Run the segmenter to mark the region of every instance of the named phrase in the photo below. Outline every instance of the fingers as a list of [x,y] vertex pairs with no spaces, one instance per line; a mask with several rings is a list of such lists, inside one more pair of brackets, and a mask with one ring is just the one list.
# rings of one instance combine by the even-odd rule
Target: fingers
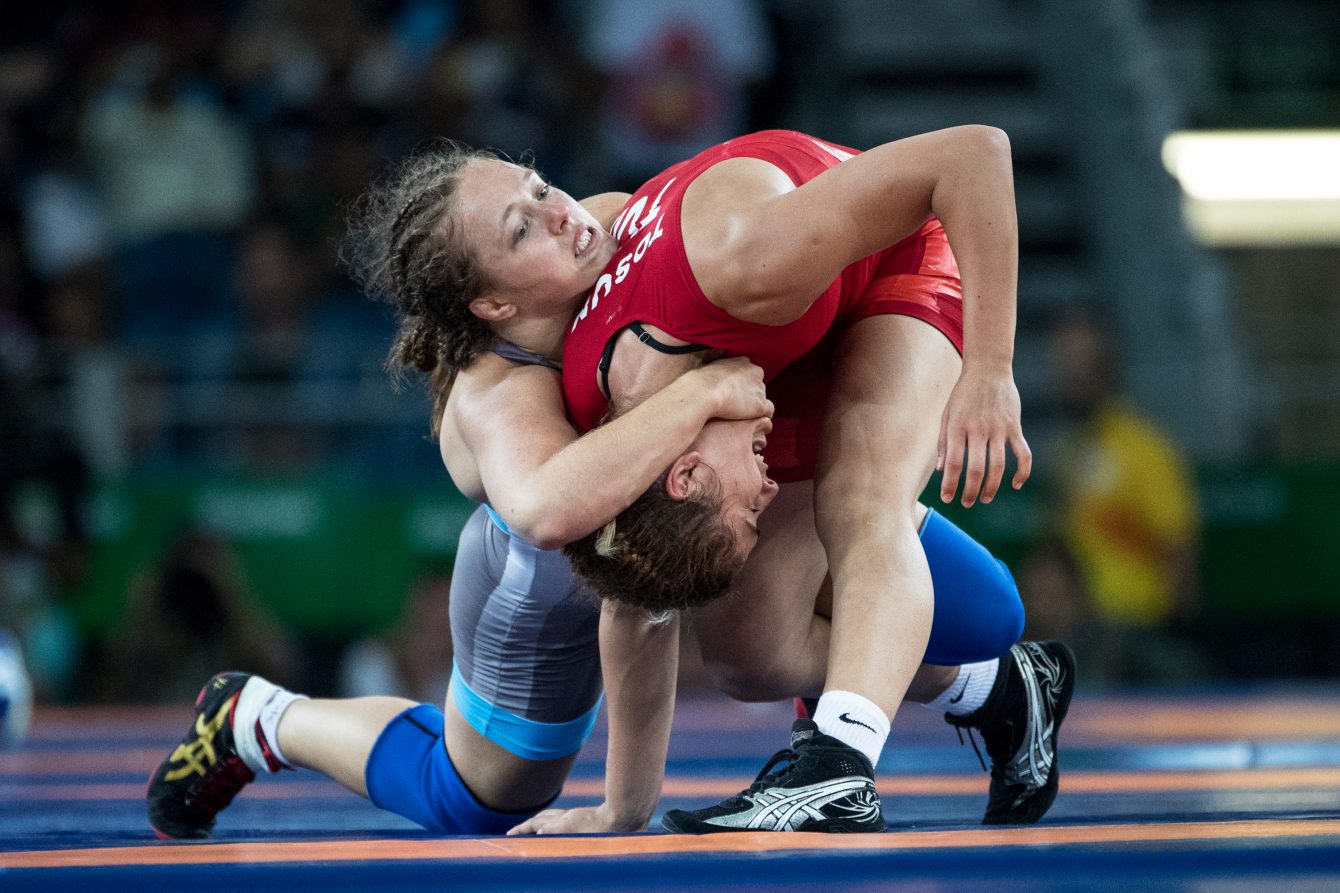
[[1020,489],[1031,475],[1032,453],[1021,432],[1016,428],[1006,437],[976,433],[969,435],[958,426],[945,426],[952,429],[941,435],[943,440],[937,460],[937,468],[942,471],[940,494],[943,502],[948,503],[953,501],[962,476],[961,505],[969,508],[977,502],[989,503],[996,497],[1005,474],[1007,445],[1016,457],[1017,467],[1011,482],[1013,489]]
[[941,498],[944,503],[952,502],[958,487],[959,478],[963,469],[965,446],[964,435],[953,425],[947,432],[941,461],[942,467]]
[[986,477],[981,492],[981,500],[983,504],[990,503],[997,493],[1005,471],[1005,441],[993,438],[988,445]]
[[506,836],[516,836],[538,834],[544,833],[545,827],[549,824],[549,820],[563,813],[563,810],[555,809],[549,809],[541,812],[514,827],[506,832]]
[[1016,458],[1017,466],[1015,474],[1012,480],[1013,489],[1020,489],[1031,475],[1033,456],[1030,448],[1021,431],[1016,431],[1010,441],[1010,445]]
[[979,433],[969,437],[967,460],[964,473],[964,484],[961,496],[961,504],[966,508],[971,507],[976,501],[981,490],[986,469],[987,447],[988,439]]
[[944,471],[947,442],[948,412],[948,405],[942,413],[940,428],[937,445],[937,456],[935,468],[938,471]]

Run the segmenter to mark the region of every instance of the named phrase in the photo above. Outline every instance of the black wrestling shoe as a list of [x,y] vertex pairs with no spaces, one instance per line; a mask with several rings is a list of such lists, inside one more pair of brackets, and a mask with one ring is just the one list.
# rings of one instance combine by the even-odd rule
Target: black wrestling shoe
[[149,823],[161,839],[202,839],[210,836],[217,815],[255,775],[238,754],[233,729],[233,715],[242,689],[253,676],[243,673],[220,673],[211,678],[202,689],[196,701],[196,717],[193,725],[176,749],[161,763],[151,777],[146,795]]
[[820,733],[814,721],[799,718],[793,725],[791,736],[792,749],[780,751],[770,760],[749,788],[717,805],[694,811],[671,810],[662,818],[662,826],[670,832],[695,834],[742,831],[803,831],[841,833],[882,831],[886,829],[873,779],[873,768],[865,756],[837,739]]
[[982,824],[991,825],[1036,823],[1047,811],[1055,800],[1058,788],[1057,738],[1075,688],[1075,660],[1070,648],[1059,642],[1020,642],[1001,658],[997,679],[983,707],[965,716],[946,715],[946,721],[957,727],[979,730],[991,762],[989,800]]

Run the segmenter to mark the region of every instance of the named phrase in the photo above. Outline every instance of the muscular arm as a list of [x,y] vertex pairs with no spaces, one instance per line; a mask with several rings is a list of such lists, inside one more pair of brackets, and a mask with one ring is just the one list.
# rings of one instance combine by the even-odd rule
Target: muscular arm
[[777,169],[752,159],[737,159],[717,165],[691,186],[684,205],[685,241],[691,264],[708,297],[738,318],[778,325],[797,318],[852,262],[890,246],[918,229],[932,213],[944,224],[963,274],[965,314],[977,332],[982,358],[1011,360],[1012,352],[1017,264],[1017,231],[1009,143],[1002,130],[980,126],[964,126],[911,137],[883,145],[849,159],[795,189]]
[[679,653],[679,614],[674,614],[662,624],[650,621],[645,611],[606,600],[602,605],[600,633],[601,656],[609,718],[609,741],[606,762],[606,807],[619,827],[628,830],[645,828],[660,798],[674,707]]
[[780,170],[752,159],[733,159],[715,166],[689,188],[683,209],[689,262],[711,301],[741,319],[772,324],[782,324],[800,316],[846,265],[901,240],[934,213],[943,224],[961,270],[964,319],[963,369],[941,421],[937,466],[942,467],[941,498],[951,500],[963,473],[963,505],[992,500],[1003,475],[1007,445],[1019,460],[1012,486],[1020,488],[1031,472],[1031,453],[1020,428],[1018,393],[1011,376],[1016,312],[1017,230],[1009,142],[1002,130],[982,126],[963,126],[916,136],[883,145],[849,159],[795,189],[778,180]]
[[[685,373],[628,414],[579,438],[564,414],[558,375],[541,367],[509,369],[486,386],[460,380],[447,410],[476,462],[487,500],[514,532],[542,548],[556,548],[592,532],[634,501],[690,443],[708,419],[723,414],[734,416],[747,409],[755,414],[772,411],[762,393],[761,370],[741,376],[747,361],[736,360]],[[748,394],[750,381],[757,383],[756,391]]]
[[674,706],[679,648],[679,615],[673,615],[664,623],[650,621],[645,611],[607,601],[602,606],[599,635],[609,720],[605,800],[600,806],[546,810],[509,831],[509,835],[620,832],[645,830],[660,798]]

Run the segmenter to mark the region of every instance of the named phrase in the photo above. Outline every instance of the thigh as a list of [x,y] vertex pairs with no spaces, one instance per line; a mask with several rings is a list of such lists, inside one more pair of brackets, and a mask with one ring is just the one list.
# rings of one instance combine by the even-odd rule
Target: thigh
[[782,484],[775,500],[759,518],[759,541],[737,579],[732,595],[695,612],[693,623],[705,659],[730,658],[733,663],[748,660],[749,655],[759,650],[772,653],[804,642],[810,633],[810,625],[827,572],[827,563],[815,530],[812,481]]
[[940,421],[946,403],[961,370],[961,359],[953,344],[931,324],[911,316],[888,314],[864,318],[847,329],[839,343],[816,471],[816,511],[820,526],[855,522],[851,512],[879,515],[896,508],[911,513],[934,468]]

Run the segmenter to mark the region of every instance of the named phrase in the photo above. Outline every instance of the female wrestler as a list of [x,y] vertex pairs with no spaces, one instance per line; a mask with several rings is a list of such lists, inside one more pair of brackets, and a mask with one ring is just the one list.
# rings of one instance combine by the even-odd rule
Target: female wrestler
[[[514,529],[540,544],[556,544],[590,530],[619,509],[620,501],[597,511],[598,485],[613,484],[610,469],[627,470],[623,460],[567,461],[579,484],[529,488],[540,476],[517,472],[515,462],[563,460],[562,436],[532,437],[537,415],[556,432],[562,419],[554,375],[542,366],[557,351],[564,329],[613,248],[612,239],[567,197],[541,183],[518,189],[503,205],[492,204],[486,189],[518,168],[477,160],[440,160],[400,182],[407,190],[391,191],[378,218],[388,222],[378,238],[388,259],[371,278],[395,295],[404,316],[399,358],[408,365],[436,372],[444,459],[466,492],[484,493]],[[255,680],[237,697],[246,679],[219,678],[203,692],[197,728],[156,775],[157,801],[179,803],[183,798],[165,789],[174,785],[228,792],[226,797],[194,798],[201,809],[169,829],[161,808],[155,826],[176,836],[207,832],[215,814],[250,773],[290,761],[324,771],[378,803],[438,830],[484,833],[504,827],[556,794],[572,754],[589,728],[595,699],[569,723],[528,717],[527,693],[540,681],[572,670],[572,656],[592,649],[578,636],[565,662],[548,653],[512,674],[508,655],[482,654],[473,667],[496,668],[484,697],[461,674],[447,700],[446,747],[434,736],[443,719],[394,699],[347,702],[304,702]],[[633,783],[630,796],[620,796],[620,774],[647,776],[656,751],[636,745],[635,734],[668,726],[668,707],[647,723],[620,723],[620,702],[665,703],[644,672],[636,679],[607,673],[613,724],[607,803],[582,830],[610,830],[644,826],[659,789],[659,765],[653,785]],[[459,226],[476,210],[529,214],[544,204],[561,208],[563,220],[546,246],[518,260],[490,244],[444,252],[475,234]],[[525,544],[480,512],[462,537],[462,553],[500,548],[503,583],[518,569],[529,574],[537,553],[512,561]],[[236,747],[246,759],[216,761],[194,772],[188,755],[221,745],[236,732]],[[658,638],[640,612],[605,611],[601,632],[622,622],[644,637]],[[486,351],[496,334],[529,350],[503,348],[508,361]],[[665,457],[646,464],[643,482],[619,490],[626,504]],[[574,604],[564,577],[547,604]],[[453,605],[488,603],[490,585],[483,598],[453,596]],[[482,627],[478,611],[456,630]],[[534,590],[520,593],[515,609],[526,608]],[[645,430],[659,412],[646,412],[638,425]],[[235,783],[219,781],[228,762]],[[513,765],[515,772],[497,771],[494,764]],[[469,741],[457,747],[453,728]],[[594,520],[576,521],[588,507]],[[548,508],[534,494],[549,494]],[[672,662],[662,665],[672,682]],[[587,627],[573,619],[570,631]]]
[[[942,497],[953,497],[966,439],[969,459],[963,504],[992,499],[1003,473],[1006,446],[1020,459],[1014,486],[1026,480],[1031,460],[1018,425],[1018,397],[1009,371],[1013,337],[1015,230],[1008,144],[998,130],[961,128],[887,144],[863,155],[799,134],[775,131],[732,140],[668,170],[640,188],[613,226],[621,247],[574,321],[565,345],[565,398],[578,427],[590,428],[604,415],[608,398],[649,392],[684,369],[695,349],[746,355],[764,367],[780,423],[790,424],[792,459],[822,430],[813,514],[832,574],[834,610],[826,692],[815,715],[820,730],[876,760],[902,689],[925,652],[933,601],[914,505],[936,461],[935,431],[940,431],[939,463],[946,468]],[[687,453],[642,502],[568,555],[601,593],[656,610],[687,607],[722,593],[761,532],[751,520],[769,486],[746,445],[735,451],[740,474]],[[704,648],[794,690],[792,652],[776,646],[780,625],[806,615],[785,599],[805,590],[787,583],[824,560],[787,542],[785,550],[753,564],[756,579],[740,585],[755,596],[714,612],[699,628],[724,630],[715,650],[709,633]],[[733,815],[714,809],[669,817],[675,831],[769,827],[749,798],[733,798]],[[1014,655],[1024,676],[1045,678],[1044,693],[1064,716],[1059,676],[1070,676],[1068,652],[1025,647]],[[830,349],[813,354],[798,385],[775,376],[828,335]],[[855,809],[875,796],[870,785],[833,802]],[[1004,809],[1006,782],[993,785],[993,812],[1001,819],[1021,805]],[[952,234],[964,271],[962,304],[956,266],[939,223]],[[823,414],[827,363],[835,357],[830,406]],[[875,683],[891,653],[893,687]],[[1019,785],[1052,788],[1050,770]],[[773,791],[798,785],[793,772],[773,780]],[[723,517],[726,531],[684,520]]]

